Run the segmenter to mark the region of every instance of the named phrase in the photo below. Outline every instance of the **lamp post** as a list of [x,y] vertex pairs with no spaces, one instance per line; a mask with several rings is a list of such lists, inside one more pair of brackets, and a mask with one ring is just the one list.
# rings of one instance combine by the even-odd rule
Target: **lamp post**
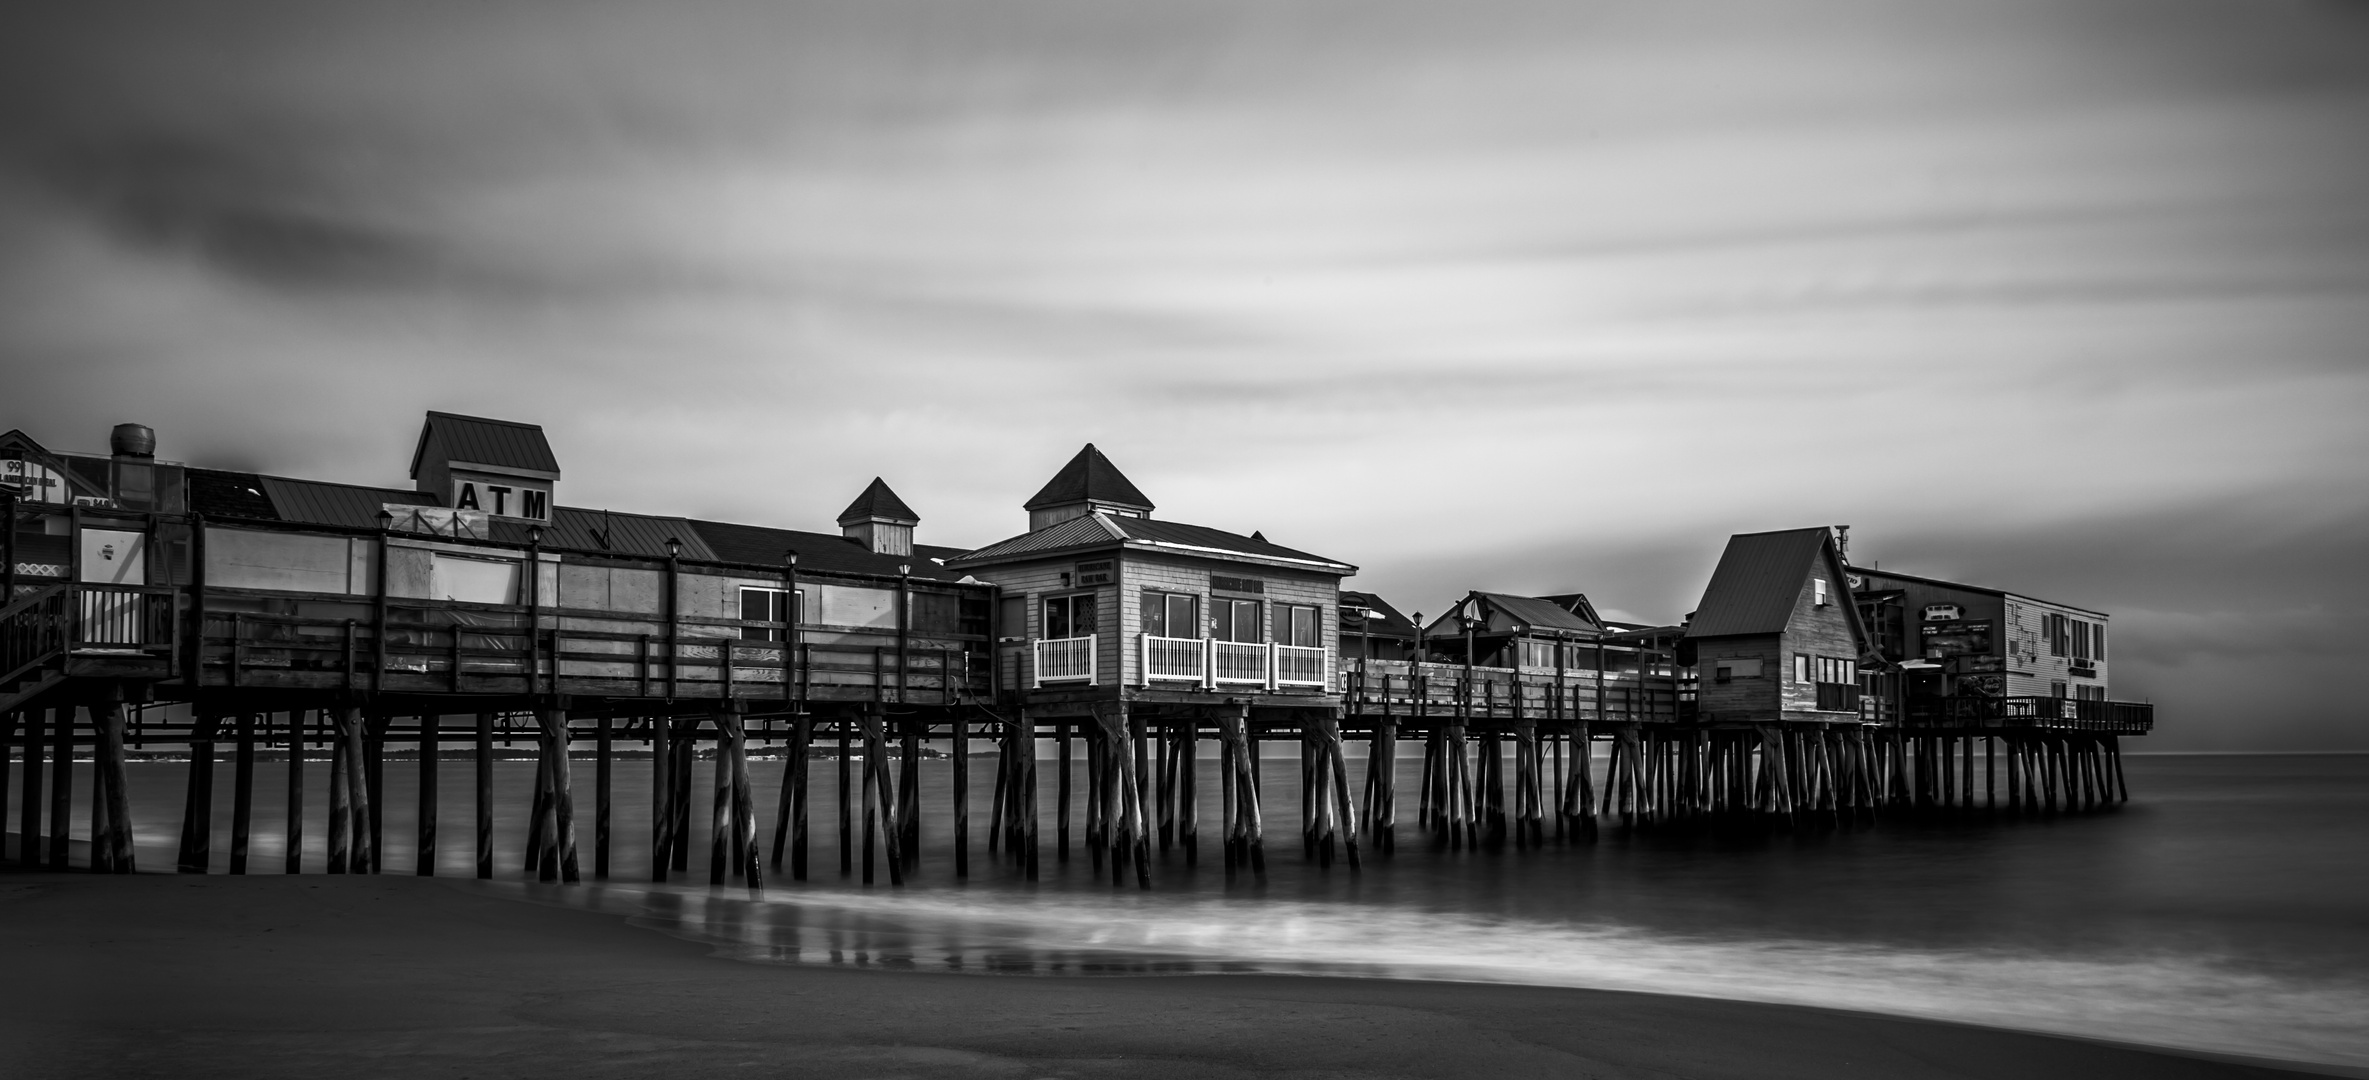
[[[543,527],[531,524],[528,528],[529,556],[526,566],[526,599],[530,660],[528,674],[528,692],[532,694],[540,692],[541,678],[541,639],[539,586],[540,582],[540,548],[543,538]],[[553,685],[556,686],[557,662],[555,656],[553,667]]]
[[683,542],[678,538],[669,536],[664,542],[668,555],[667,586],[665,596],[667,662],[666,699],[671,702],[675,698],[678,687],[679,653],[678,624],[679,578],[679,564]]
[[796,678],[800,609],[797,570],[799,554],[795,548],[784,550],[784,590],[782,595],[783,655],[784,702],[789,703],[798,700],[796,692]]

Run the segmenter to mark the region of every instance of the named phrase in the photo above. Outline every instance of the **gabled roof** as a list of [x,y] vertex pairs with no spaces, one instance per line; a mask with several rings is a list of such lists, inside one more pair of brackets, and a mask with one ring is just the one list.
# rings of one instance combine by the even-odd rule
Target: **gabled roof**
[[729,523],[696,520],[688,523],[714,552],[713,558],[723,561],[779,566],[788,550],[798,551],[800,571],[820,571],[895,576],[901,566],[909,566],[911,576],[921,579],[954,581],[964,576],[960,571],[948,571],[937,561],[960,554],[960,550],[916,545],[911,557],[875,553],[865,545],[841,535]]
[[1028,510],[1093,501],[1149,511],[1155,507],[1118,469],[1107,457],[1089,442],[1033,497],[1023,505]]
[[[1411,620],[1377,594],[1344,590],[1339,594],[1343,631],[1378,638],[1401,639],[1411,642],[1417,637],[1416,628]],[[1359,617],[1357,611],[1361,608],[1374,614],[1371,618]]]
[[1545,596],[1539,598],[1598,626],[1609,627],[1610,624],[1603,619],[1585,594],[1576,592],[1567,594],[1557,594]]
[[428,411],[417,446],[409,475],[418,478],[432,436],[449,460],[556,475],[561,469],[540,426],[511,421]]
[[1869,639],[1850,600],[1846,573],[1829,528],[1812,528],[1732,535],[1687,632],[1688,638],[1700,638],[1781,633],[1789,625],[1805,579],[1814,565],[1826,572],[1838,604],[1862,644]]
[[1356,567],[1259,539],[1212,528],[1176,522],[1091,513],[974,550],[948,561],[949,567],[966,567],[1107,547],[1128,547],[1218,558],[1242,557],[1246,560],[1295,565],[1308,569],[1344,575],[1355,572]]
[[836,519],[837,524],[845,526],[869,520],[880,519],[906,524],[918,524],[918,516],[887,486],[882,478],[876,477],[871,483]]
[[1430,630],[1444,636],[1463,633],[1458,617],[1467,604],[1478,605],[1479,632],[1490,634],[1519,634],[1564,632],[1592,634],[1603,629],[1599,622],[1580,616],[1548,599],[1476,591],[1434,622]]

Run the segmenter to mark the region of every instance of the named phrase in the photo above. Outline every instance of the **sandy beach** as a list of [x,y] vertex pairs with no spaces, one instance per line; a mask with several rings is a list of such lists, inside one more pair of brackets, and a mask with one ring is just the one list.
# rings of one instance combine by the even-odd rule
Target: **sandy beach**
[[12,1076],[806,1076],[1219,1077],[1230,1076],[1591,1077],[1988,1077],[2187,1078],[2302,1075],[2274,1068],[2006,1031],[1802,1008],[1569,989],[1266,976],[1066,978],[970,975],[738,962],[614,916],[527,903],[468,883],[403,877],[228,877],[0,875],[0,1020]]

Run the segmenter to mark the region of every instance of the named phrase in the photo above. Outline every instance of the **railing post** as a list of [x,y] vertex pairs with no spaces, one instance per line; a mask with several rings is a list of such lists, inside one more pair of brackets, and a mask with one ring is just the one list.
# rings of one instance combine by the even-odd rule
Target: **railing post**
[[1215,639],[1205,634],[1201,639],[1202,685],[1204,689],[1215,689]]

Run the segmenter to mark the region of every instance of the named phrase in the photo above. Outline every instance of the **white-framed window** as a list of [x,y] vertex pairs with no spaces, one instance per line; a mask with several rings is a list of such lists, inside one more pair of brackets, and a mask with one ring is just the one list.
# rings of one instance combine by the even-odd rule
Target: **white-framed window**
[[1275,640],[1283,646],[1318,647],[1322,646],[1321,607],[1314,605],[1278,604],[1275,608]]
[[1142,593],[1141,606],[1142,632],[1153,637],[1198,638],[1203,635],[1199,617],[1199,597],[1189,594],[1150,592]]
[[1823,607],[1829,605],[1829,582],[1823,578],[1812,578],[1814,605]]
[[1215,597],[1211,602],[1212,637],[1224,641],[1254,643],[1263,642],[1261,601]]
[[[739,591],[740,618],[745,621],[792,622],[794,602],[786,599],[784,590],[755,587],[742,587]],[[739,631],[743,640],[783,641],[787,639],[786,628],[766,628],[744,627]],[[802,589],[797,595],[801,600],[804,594]]]
[[1858,675],[1856,663],[1850,660],[1828,657],[1815,657],[1814,662],[1815,681],[1820,683],[1843,684],[1856,684]]
[[1811,657],[1804,653],[1795,653],[1793,660],[1793,681],[1798,684],[1806,684],[1811,682]]
[[1094,593],[1049,597],[1043,603],[1043,631],[1041,636],[1046,639],[1061,639],[1091,637],[1097,633],[1097,599]]

